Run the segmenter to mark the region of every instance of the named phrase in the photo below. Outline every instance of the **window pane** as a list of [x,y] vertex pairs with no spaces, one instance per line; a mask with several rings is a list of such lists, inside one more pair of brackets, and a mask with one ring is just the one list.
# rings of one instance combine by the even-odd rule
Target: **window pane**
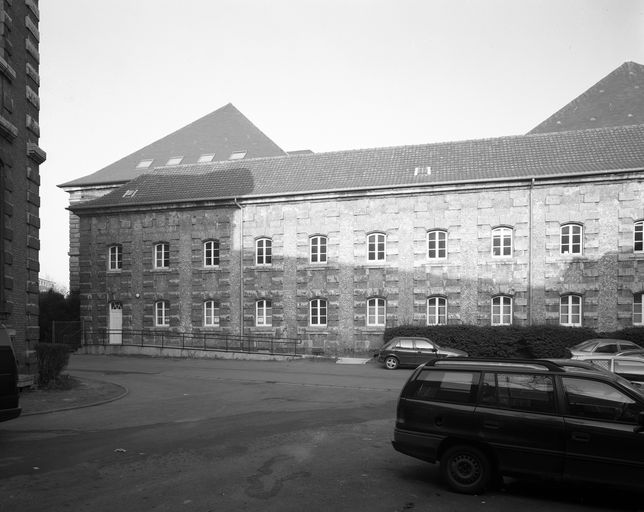
[[498,406],[517,410],[521,410],[531,412],[554,412],[554,394],[552,377],[548,376],[531,374],[497,374],[497,402]]
[[634,295],[633,310],[633,323],[639,325],[643,323],[643,307],[642,300],[643,294],[639,293]]
[[644,222],[637,222],[634,227],[634,251],[644,251]]
[[470,403],[473,401],[472,392],[477,378],[477,374],[473,372],[439,371],[423,371],[415,382],[413,387],[407,396],[418,400],[445,401],[459,403]]
[[614,387],[606,383],[589,380],[576,379],[569,377],[563,377],[563,382],[566,395],[566,401],[569,413],[574,416],[598,420],[634,423],[639,407],[635,401]]

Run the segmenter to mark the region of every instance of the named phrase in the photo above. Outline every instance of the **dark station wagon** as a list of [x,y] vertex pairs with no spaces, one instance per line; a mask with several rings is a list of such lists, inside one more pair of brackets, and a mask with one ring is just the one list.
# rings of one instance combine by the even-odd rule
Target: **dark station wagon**
[[563,481],[580,481],[644,489],[644,394],[626,380],[576,361],[568,364],[544,360],[518,360],[449,358],[432,361],[417,368],[406,382],[399,398],[393,444],[397,451],[430,462],[439,462],[442,475],[453,491],[473,494],[484,491],[505,476],[534,476]]

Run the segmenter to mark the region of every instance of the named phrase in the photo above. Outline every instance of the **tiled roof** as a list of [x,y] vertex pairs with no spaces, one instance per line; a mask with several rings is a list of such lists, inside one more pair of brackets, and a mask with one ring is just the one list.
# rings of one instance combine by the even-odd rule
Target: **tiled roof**
[[543,122],[528,133],[533,134],[560,131],[580,130],[603,127],[640,124],[644,123],[644,66],[633,62],[626,62]]
[[644,169],[644,125],[518,136],[442,143],[251,159],[243,161],[218,162],[202,165],[189,165],[154,169],[105,196],[73,207],[75,212],[98,207],[124,207],[144,204],[277,196],[301,193],[315,193],[422,185],[487,182],[495,180],[566,175],[632,169]]
[[165,166],[170,158],[180,156],[185,164],[196,163],[201,155],[215,153],[215,160],[226,160],[235,151],[246,151],[246,158],[279,156],[287,154],[246,118],[239,110],[229,103],[217,110],[92,174],[70,181],[58,186],[67,187],[124,183],[136,177],[147,170],[136,167],[142,160],[152,160],[150,167]]

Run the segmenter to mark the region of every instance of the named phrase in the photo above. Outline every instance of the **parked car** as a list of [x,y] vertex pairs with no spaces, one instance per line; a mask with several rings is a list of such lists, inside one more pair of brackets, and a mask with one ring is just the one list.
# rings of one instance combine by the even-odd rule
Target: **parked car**
[[411,375],[400,393],[392,445],[398,452],[432,463],[439,462],[441,474],[451,489],[458,492],[474,494],[484,491],[504,476],[533,476],[561,481],[580,481],[641,489],[644,478],[644,394],[624,379],[581,362],[557,363],[547,360],[522,360],[447,358],[434,360],[418,367]]
[[18,417],[21,412],[19,405],[18,374],[16,361],[11,342],[5,328],[0,326],[0,421],[6,421]]
[[584,361],[605,369],[618,375],[641,387],[644,386],[644,358],[637,355],[631,356],[625,355],[605,356],[595,355],[597,356],[585,358]]
[[630,350],[643,349],[640,346],[630,341],[625,340],[602,338],[596,338],[587,340],[574,346],[569,349],[573,359],[582,359],[599,354],[605,355],[608,354],[615,354],[623,351]]
[[383,363],[385,368],[392,370],[401,367],[415,367],[421,364],[434,359],[449,357],[466,357],[467,353],[460,350],[441,346],[427,338],[419,337],[394,337],[386,343],[383,346],[375,355],[380,363]]
[[635,356],[644,358],[644,349],[635,349],[633,350],[627,350],[620,352],[614,355],[623,356]]

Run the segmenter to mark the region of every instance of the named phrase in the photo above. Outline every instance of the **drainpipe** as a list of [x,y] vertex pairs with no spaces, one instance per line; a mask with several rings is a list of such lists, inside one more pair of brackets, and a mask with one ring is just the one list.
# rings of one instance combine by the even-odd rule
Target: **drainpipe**
[[532,288],[533,280],[532,274],[533,270],[533,191],[535,182],[535,178],[532,178],[530,183],[529,194],[529,244],[528,275],[528,325],[531,326],[533,321],[533,292]]
[[237,198],[234,198],[234,204],[239,208],[240,214],[239,241],[240,269],[239,292],[240,296],[239,300],[240,326],[240,336],[244,337],[244,288],[243,283],[244,279],[243,250],[243,237],[244,233],[243,222],[243,207],[238,203]]

